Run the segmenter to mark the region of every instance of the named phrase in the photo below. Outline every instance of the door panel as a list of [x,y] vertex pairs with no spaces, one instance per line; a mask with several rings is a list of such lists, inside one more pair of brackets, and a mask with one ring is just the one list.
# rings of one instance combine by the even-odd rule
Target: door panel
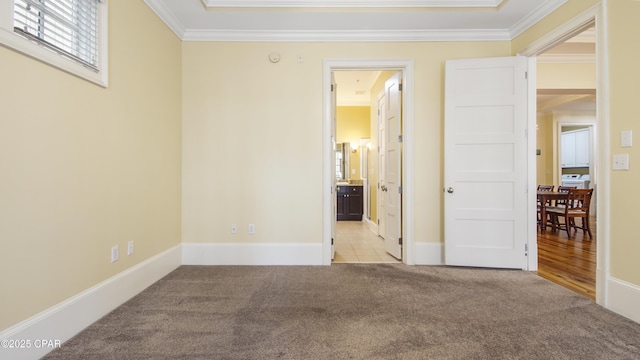
[[377,190],[377,201],[378,207],[377,211],[378,223],[378,235],[384,239],[386,236],[386,219],[385,194],[384,190],[386,187],[385,174],[386,176],[385,151],[386,134],[385,129],[385,119],[386,109],[384,91],[382,95],[378,100],[378,158],[378,174],[379,176]]
[[507,268],[526,268],[526,263],[526,177],[527,166],[526,145],[527,105],[526,57],[510,57],[504,58],[453,60],[446,63],[445,99],[445,261],[447,265]]
[[401,160],[402,144],[400,140],[402,126],[401,117],[402,96],[400,91],[401,81],[401,73],[397,73],[385,82],[385,100],[386,104],[385,121],[385,151],[385,189],[383,193],[385,200],[385,225],[386,229],[385,244],[386,251],[393,256],[400,259],[402,255],[402,247],[399,242],[402,235],[401,220],[401,209],[402,205],[401,200]]

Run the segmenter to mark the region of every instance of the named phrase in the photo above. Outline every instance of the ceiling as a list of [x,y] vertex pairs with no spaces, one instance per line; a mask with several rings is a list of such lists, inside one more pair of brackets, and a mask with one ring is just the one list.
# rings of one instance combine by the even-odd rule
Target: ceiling
[[189,41],[424,41],[511,40],[569,0],[143,0],[182,40]]

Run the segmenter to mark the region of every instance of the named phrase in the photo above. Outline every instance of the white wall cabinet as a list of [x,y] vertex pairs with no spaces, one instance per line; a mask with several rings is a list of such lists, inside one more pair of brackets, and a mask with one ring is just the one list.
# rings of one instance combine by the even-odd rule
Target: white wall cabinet
[[590,153],[591,143],[590,128],[564,132],[561,134],[561,147],[562,167],[564,168],[579,167],[589,167],[590,163]]

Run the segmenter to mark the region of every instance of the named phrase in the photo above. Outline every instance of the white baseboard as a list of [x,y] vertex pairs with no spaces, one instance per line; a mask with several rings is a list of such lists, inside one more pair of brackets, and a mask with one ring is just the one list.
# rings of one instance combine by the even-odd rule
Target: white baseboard
[[626,282],[622,280],[611,277],[610,276],[608,284],[608,291],[607,308],[640,324],[640,307],[637,305],[640,304],[640,286]]
[[[74,296],[36,315],[1,332],[0,337],[2,344],[0,348],[0,359],[39,359],[81,331],[181,265],[181,245],[177,245],[146,260]],[[10,344],[16,340],[22,341],[23,348],[7,348],[6,344]]]
[[377,235],[378,233],[378,225],[371,220],[372,219],[368,219],[365,217],[363,217],[363,220],[371,231],[375,234]]
[[416,242],[414,245],[414,253],[415,265],[444,265],[444,259],[443,244],[439,243],[430,243]]
[[182,264],[185,265],[323,265],[322,252],[323,248],[322,244],[278,243],[265,244],[253,243],[238,244],[232,243],[183,243],[182,254]]

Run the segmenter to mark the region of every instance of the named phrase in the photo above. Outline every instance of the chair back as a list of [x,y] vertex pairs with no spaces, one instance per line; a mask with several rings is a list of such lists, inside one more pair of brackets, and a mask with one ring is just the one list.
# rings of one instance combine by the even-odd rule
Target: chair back
[[591,197],[594,189],[570,189],[568,196],[568,210],[573,211],[583,211],[587,214],[589,213],[590,203]]
[[[554,188],[554,185],[538,185],[537,187],[537,191],[541,191],[552,192]],[[548,200],[547,200],[545,205],[550,205],[550,201]],[[538,205],[540,205],[540,203],[538,200]]]
[[[558,186],[558,192],[567,193],[572,189],[577,189],[577,186]],[[566,206],[566,200],[562,199],[558,199],[560,200],[556,200],[555,205],[556,206]]]

